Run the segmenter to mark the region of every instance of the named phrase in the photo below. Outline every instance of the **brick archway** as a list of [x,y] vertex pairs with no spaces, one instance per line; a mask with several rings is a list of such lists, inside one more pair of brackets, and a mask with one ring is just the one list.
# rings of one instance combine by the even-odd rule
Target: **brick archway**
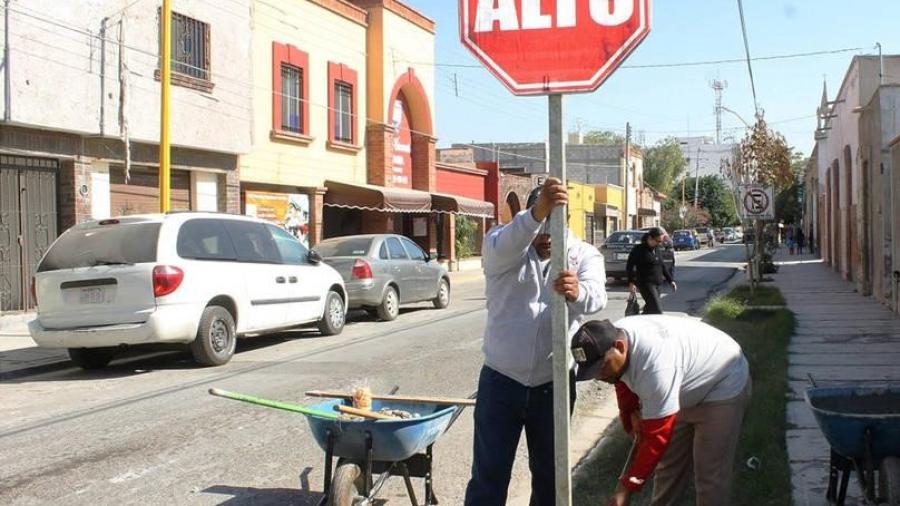
[[385,124],[370,124],[368,128],[369,174],[369,183],[384,186],[394,186],[392,176],[394,141],[399,132],[399,124],[394,120],[395,110],[404,112],[404,118],[408,124],[412,163],[411,188],[423,191],[434,192],[436,188],[436,159],[433,120],[428,92],[416,75],[414,69],[410,68],[398,78],[394,85],[384,112]]

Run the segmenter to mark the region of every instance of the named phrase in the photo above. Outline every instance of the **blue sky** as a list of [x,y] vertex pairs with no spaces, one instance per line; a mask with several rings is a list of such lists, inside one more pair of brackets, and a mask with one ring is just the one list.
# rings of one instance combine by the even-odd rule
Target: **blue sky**
[[[837,92],[853,54],[876,54],[875,44],[880,41],[886,54],[900,51],[900,0],[744,0],[752,56],[757,57],[857,48],[866,49],[823,56],[753,62],[758,97],[766,118],[800,151],[807,154],[813,146],[814,114],[821,98],[823,78],[827,79],[830,96]],[[636,131],[643,131],[648,144],[670,135],[715,135],[714,95],[708,84],[712,79],[728,80],[723,103],[751,122],[753,115],[753,101],[746,64],[737,63],[676,68],[620,69],[595,93],[567,98],[566,124],[573,129],[579,120],[584,129],[623,129],[629,120]],[[547,136],[546,97],[514,97],[484,69],[437,66],[436,71],[436,118],[439,147],[456,142],[544,141]],[[744,52],[736,0],[659,0],[654,2],[652,32],[624,65],[659,64],[741,58]],[[459,43],[457,19],[458,0],[405,0],[437,22],[436,60],[440,64],[478,64]],[[742,136],[741,121],[726,112],[722,120],[726,135]]]

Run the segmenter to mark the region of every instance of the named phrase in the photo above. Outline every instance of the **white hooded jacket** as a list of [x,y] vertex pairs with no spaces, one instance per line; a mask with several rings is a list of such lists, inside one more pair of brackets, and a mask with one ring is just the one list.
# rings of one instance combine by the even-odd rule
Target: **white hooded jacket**
[[[530,210],[519,212],[510,223],[492,228],[485,237],[482,250],[483,266],[486,279],[486,294],[488,315],[483,348],[486,366],[526,386],[539,386],[552,381],[552,353],[551,297],[555,280],[543,274],[537,252],[531,245],[541,227],[541,222],[535,221]],[[569,302],[569,331],[567,336],[570,341],[587,317],[603,309],[607,302],[605,266],[603,257],[595,247],[582,241],[569,232],[567,242],[567,257],[568,269],[576,272],[579,280],[579,295],[576,301]],[[570,369],[575,364],[569,355]]]

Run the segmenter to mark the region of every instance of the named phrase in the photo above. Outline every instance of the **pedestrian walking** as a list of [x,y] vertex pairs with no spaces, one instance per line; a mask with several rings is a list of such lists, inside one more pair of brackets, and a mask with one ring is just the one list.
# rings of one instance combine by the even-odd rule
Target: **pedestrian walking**
[[[555,504],[555,475],[552,342],[551,301],[554,292],[565,296],[570,316],[569,339],[575,334],[587,316],[603,309],[607,302],[604,260],[596,248],[581,241],[568,231],[567,242],[567,270],[550,280],[551,237],[547,225],[552,209],[567,202],[567,187],[557,178],[550,178],[542,187],[532,192],[527,203],[528,209],[517,214],[510,223],[493,228],[484,239],[482,251],[488,314],[483,346],[485,361],[480,373],[474,419],[474,461],[465,499],[465,506],[505,506],[513,464],[522,431],[526,434],[531,475],[531,506],[551,506]],[[570,375],[571,386],[570,407],[575,408],[574,371]],[[570,368],[574,369],[574,359],[570,357]]]
[[632,493],[641,489],[651,474],[655,475],[651,506],[679,504],[692,472],[697,505],[729,505],[733,465],[743,417],[752,393],[748,363],[738,343],[725,333],[700,321],[681,317],[657,315],[642,315],[616,321],[593,321],[586,323],[573,339],[572,350],[578,364],[577,380],[597,379],[615,385],[620,417],[623,427],[634,439],[632,451],[615,491],[605,504],[615,506],[627,505]]
[[797,251],[798,255],[802,255],[804,247],[805,239],[805,235],[803,231],[802,227],[797,229],[795,236],[796,245],[797,247]]
[[785,238],[786,238],[785,242],[788,249],[790,255],[794,255],[795,250],[794,233],[794,228],[791,224],[787,229]]
[[662,230],[655,226],[642,238],[641,243],[634,247],[629,255],[626,266],[630,293],[634,295],[638,290],[645,302],[643,314],[663,314],[659,288],[663,282],[669,283],[673,290],[677,292],[677,286],[669,269],[665,264],[659,251],[662,240]]

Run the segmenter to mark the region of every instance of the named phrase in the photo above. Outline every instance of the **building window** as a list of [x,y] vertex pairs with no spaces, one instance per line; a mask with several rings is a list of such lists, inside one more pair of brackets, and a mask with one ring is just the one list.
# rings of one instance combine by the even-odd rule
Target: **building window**
[[304,106],[302,92],[303,70],[290,65],[282,64],[281,69],[282,92],[281,99],[281,128],[286,131],[300,134],[303,133],[302,124],[302,118]]
[[[178,13],[173,12],[171,22],[171,56],[172,84],[189,87],[210,93],[214,87],[211,81],[210,58],[210,25],[206,23]],[[155,71],[155,78],[160,79],[160,68]],[[158,19],[161,19],[161,11],[158,11]],[[160,27],[160,38],[162,32]]]
[[209,51],[209,25],[198,20],[172,12],[172,71],[185,75],[208,81],[210,68]]
[[307,143],[311,142],[309,122],[309,58],[308,54],[291,45],[273,42],[272,87],[273,91],[272,112],[272,135],[276,138],[296,142]]
[[352,128],[353,124],[353,113],[352,102],[354,89],[350,84],[338,80],[334,85],[335,102],[334,113],[334,139],[337,141],[352,144],[353,142]]
[[328,68],[329,88],[329,146],[334,149],[355,151],[359,151],[357,130],[358,128],[358,87],[357,72],[342,64],[329,63]]

